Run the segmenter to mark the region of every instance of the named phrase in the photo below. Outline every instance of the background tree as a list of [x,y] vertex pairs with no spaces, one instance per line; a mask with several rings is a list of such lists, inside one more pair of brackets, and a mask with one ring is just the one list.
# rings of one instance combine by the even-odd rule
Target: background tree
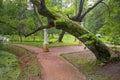
[[119,16],[120,12],[120,8],[119,10],[120,6],[120,1],[118,0],[110,0],[110,2],[108,2],[108,4],[110,11],[110,16],[109,17],[105,17],[104,22],[105,24],[99,29],[101,30],[97,31],[105,36],[108,36],[108,40],[113,44],[117,45],[120,44],[119,39],[120,41],[120,14]]
[[0,10],[1,14],[0,12],[0,26],[1,34],[5,34],[7,35],[12,34],[16,35],[19,34],[20,39],[18,40],[23,41],[22,39],[23,35],[24,34],[31,31],[37,27],[37,26],[41,26],[39,25],[37,25],[41,23],[38,23],[36,26],[36,22],[34,23],[35,20],[33,19],[37,18],[37,23],[38,21],[40,22],[33,11],[27,9],[27,1],[25,0],[14,0],[16,1],[6,0],[8,1],[3,1],[3,5],[1,9]]
[[98,5],[94,10],[92,10],[85,18],[85,27],[91,32],[95,34],[97,33],[97,31],[105,24],[104,20],[105,22],[105,14],[106,15],[108,15],[108,16],[106,16],[107,18],[109,16],[109,14],[108,12],[109,12],[108,8],[103,4]]

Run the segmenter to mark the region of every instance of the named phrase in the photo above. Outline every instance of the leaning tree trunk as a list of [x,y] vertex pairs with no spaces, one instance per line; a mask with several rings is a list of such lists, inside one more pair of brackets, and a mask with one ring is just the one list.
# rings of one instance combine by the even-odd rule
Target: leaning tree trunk
[[[87,47],[94,53],[97,59],[103,62],[105,62],[109,61],[110,57],[110,49],[102,42],[95,37],[95,35],[93,35],[93,34],[89,32],[85,29],[80,26],[81,25],[69,19],[65,16],[64,16],[60,13],[55,12],[53,11],[49,11],[46,6],[45,1],[46,0],[31,0],[33,4],[35,4],[38,10],[39,14],[41,14],[43,16],[47,17],[49,21],[48,20],[49,24],[49,25],[54,26],[58,29],[61,29],[65,31],[66,32],[68,32],[77,38],[85,44],[86,46]],[[87,10],[87,12],[85,12],[81,19],[91,10],[98,4],[104,0],[99,0],[97,3]],[[55,21],[54,23],[52,22]]]
[[63,36],[64,38],[65,31],[62,30],[62,31],[59,36],[58,41],[58,42],[62,42]]
[[81,27],[79,23],[69,20],[68,18],[62,17],[60,21],[60,18],[56,20],[56,27],[57,29],[61,29],[67,32],[68,32],[74,36],[85,44],[87,48],[91,50],[93,52],[97,59],[98,60],[102,62],[108,62],[110,58],[110,54],[111,52],[109,48],[102,42],[99,40],[98,39],[95,35],[86,30],[85,28]]

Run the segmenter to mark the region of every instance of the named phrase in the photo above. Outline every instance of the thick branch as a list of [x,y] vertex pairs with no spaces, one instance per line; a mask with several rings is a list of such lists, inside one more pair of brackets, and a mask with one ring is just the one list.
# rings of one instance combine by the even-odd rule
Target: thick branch
[[80,2],[78,15],[77,14],[77,19],[80,17],[83,10],[84,0],[81,0]]
[[[41,21],[38,13],[36,9],[36,7],[37,6],[33,5],[34,9],[34,13],[36,18],[37,18],[38,22],[41,26],[43,25],[42,21]],[[38,26],[38,25],[37,24],[37,26]]]
[[35,5],[36,5],[37,8],[39,13],[40,14],[48,18],[50,18],[54,20],[55,18],[55,17],[47,8],[45,4],[45,1],[43,0],[38,1],[40,0],[31,0],[31,2]]
[[83,10],[84,0],[80,0],[78,13],[77,10],[77,0],[76,1],[76,15],[74,17],[70,18],[71,20],[76,21],[79,19],[79,16],[80,18]]

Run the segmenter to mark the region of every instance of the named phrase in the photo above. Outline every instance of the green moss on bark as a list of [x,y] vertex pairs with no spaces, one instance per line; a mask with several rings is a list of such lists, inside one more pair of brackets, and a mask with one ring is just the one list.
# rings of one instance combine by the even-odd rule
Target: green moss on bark
[[[98,41],[97,37],[94,36],[96,35],[94,35],[85,29],[86,28],[81,27],[79,23],[72,21],[65,17],[60,16],[62,15],[59,16],[58,14],[56,22],[56,27],[57,29],[61,29],[67,32],[68,32],[77,38],[85,44],[87,48],[91,50],[99,61],[104,62],[108,62],[110,58],[110,49],[103,43],[99,40]],[[87,37],[81,37],[85,35],[86,35],[87,33]],[[88,41],[89,43],[90,44],[87,43]]]

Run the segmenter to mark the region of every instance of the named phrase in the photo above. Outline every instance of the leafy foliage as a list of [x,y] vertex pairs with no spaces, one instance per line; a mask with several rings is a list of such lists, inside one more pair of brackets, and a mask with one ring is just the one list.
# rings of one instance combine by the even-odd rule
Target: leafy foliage
[[[90,44],[93,44],[95,42],[95,39],[97,38],[94,34],[85,34],[81,36],[80,38],[85,38],[88,39],[88,40],[86,40],[85,44],[90,45]],[[89,40],[89,39],[91,39]]]
[[108,14],[108,12],[106,7],[102,4],[101,4],[97,6],[94,10],[89,13],[91,14],[88,14],[85,18],[85,27],[91,32],[96,34],[99,29],[103,26],[105,22],[104,23],[105,14],[109,15]]
[[120,14],[119,16],[120,12],[120,8],[119,10],[120,6],[119,3],[120,5],[120,1],[118,0],[111,0],[109,3],[110,11],[110,15],[108,19],[106,16],[105,21],[106,24],[101,28],[100,27],[99,33],[103,34],[104,35],[108,36],[108,37],[111,42],[111,43],[117,45],[115,44],[120,44],[119,39],[120,41]]

